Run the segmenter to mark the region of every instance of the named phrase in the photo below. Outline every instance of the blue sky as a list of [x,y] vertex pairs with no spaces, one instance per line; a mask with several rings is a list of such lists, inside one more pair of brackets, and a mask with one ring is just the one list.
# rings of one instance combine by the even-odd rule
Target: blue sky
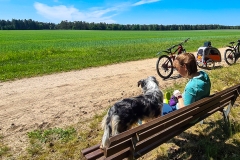
[[189,24],[193,25],[200,24],[209,24],[232,25],[240,25],[240,4],[239,0],[220,1],[216,0],[0,0],[0,19],[8,20],[15,19],[31,19],[37,21],[59,23],[63,20],[93,22],[97,23],[101,22],[123,24],[161,24],[165,25],[178,24]]

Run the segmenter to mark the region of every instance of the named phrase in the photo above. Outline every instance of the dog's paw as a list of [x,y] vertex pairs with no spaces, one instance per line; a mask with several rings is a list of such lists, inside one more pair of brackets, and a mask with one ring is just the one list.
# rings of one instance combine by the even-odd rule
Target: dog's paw
[[104,149],[103,145],[101,144],[99,148],[102,149]]

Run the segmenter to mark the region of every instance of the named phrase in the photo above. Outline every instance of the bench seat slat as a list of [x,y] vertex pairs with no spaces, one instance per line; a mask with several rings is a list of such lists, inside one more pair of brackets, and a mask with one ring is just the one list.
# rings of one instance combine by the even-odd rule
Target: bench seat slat
[[130,150],[132,149],[129,147],[125,148],[124,150],[118,151],[117,150],[116,154],[112,155],[111,156],[106,158],[105,160],[121,160],[125,158],[128,158],[131,153]]
[[91,147],[85,149],[81,151],[83,155],[85,155],[91,152],[100,148],[100,144],[96,144],[98,145],[95,145]]
[[104,154],[103,150],[99,148],[100,149],[97,149],[85,155],[86,159],[89,160],[95,160],[104,156]]

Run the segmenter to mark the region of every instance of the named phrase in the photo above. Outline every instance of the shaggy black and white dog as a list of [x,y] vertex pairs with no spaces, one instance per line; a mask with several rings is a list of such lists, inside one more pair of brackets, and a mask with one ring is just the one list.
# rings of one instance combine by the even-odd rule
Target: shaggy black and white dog
[[105,148],[109,146],[109,138],[116,135],[129,129],[140,120],[146,121],[147,119],[151,118],[151,119],[162,115],[163,98],[163,94],[161,90],[159,88],[159,84],[155,77],[151,76],[150,76],[145,79],[138,81],[138,86],[141,86],[143,93],[143,94],[136,97],[122,99],[122,100],[117,102],[110,108],[102,121],[102,127],[104,131],[100,148]]

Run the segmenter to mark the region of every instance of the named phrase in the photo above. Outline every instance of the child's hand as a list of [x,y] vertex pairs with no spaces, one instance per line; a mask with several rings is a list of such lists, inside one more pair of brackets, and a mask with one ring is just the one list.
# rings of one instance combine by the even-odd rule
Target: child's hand
[[181,96],[181,92],[179,90],[175,90],[173,93],[174,96],[177,97]]

